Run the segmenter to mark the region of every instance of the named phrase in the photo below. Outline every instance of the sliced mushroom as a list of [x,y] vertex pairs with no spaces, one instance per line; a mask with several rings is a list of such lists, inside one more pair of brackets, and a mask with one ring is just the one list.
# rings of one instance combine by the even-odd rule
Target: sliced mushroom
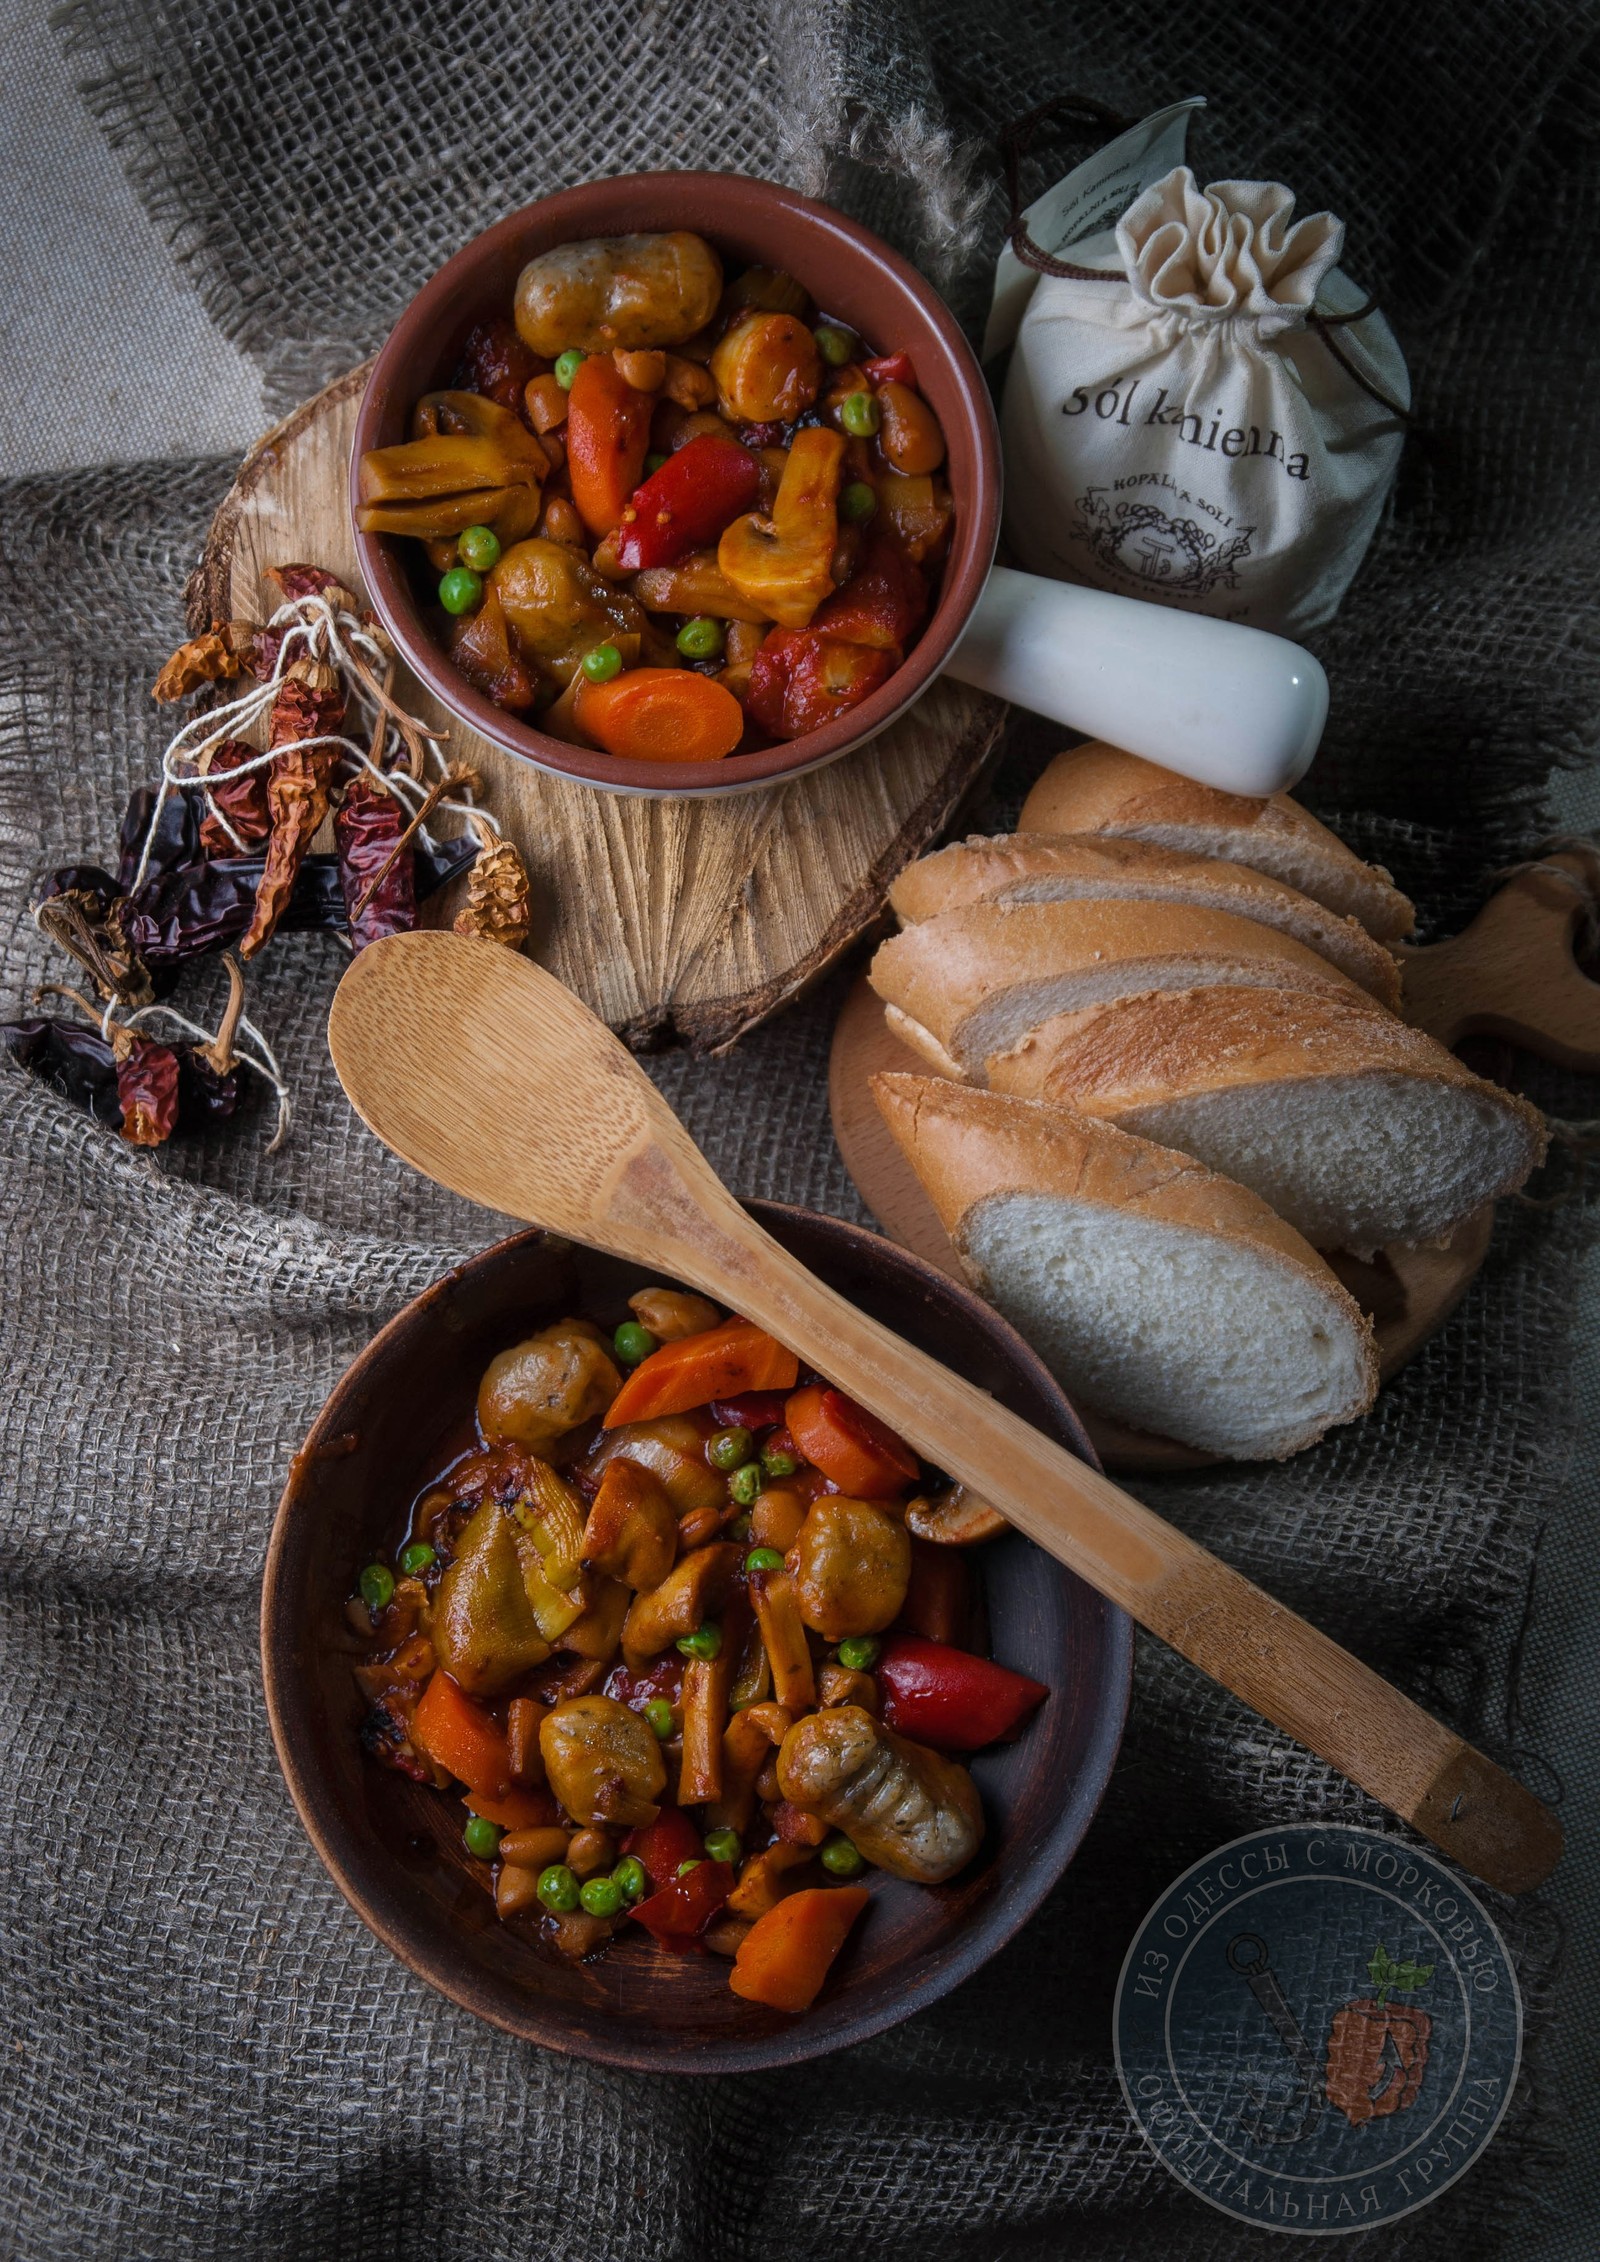
[[784,628],[803,628],[834,587],[830,566],[838,534],[837,499],[847,444],[842,435],[821,426],[798,431],[769,518],[753,513],[737,519],[724,531],[718,546],[718,564],[729,582],[747,599]]
[[999,1512],[967,1487],[957,1482],[946,1492],[933,1499],[922,1496],[912,1499],[906,1510],[906,1525],[915,1537],[940,1545],[971,1546],[996,1538],[1011,1528]]
[[659,1654],[676,1640],[690,1634],[720,1610],[728,1597],[740,1558],[740,1547],[733,1542],[716,1542],[685,1555],[657,1588],[639,1594],[629,1611],[621,1634],[625,1659],[632,1667]]

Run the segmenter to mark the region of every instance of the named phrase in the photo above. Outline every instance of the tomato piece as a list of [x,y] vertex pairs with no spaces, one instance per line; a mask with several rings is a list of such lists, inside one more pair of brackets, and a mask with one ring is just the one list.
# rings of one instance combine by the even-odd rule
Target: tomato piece
[[756,1434],[782,1424],[787,1394],[781,1391],[753,1392],[712,1401],[710,1413],[718,1426],[724,1428],[743,1427]]
[[1048,1686],[972,1653],[915,1635],[889,1635],[873,1668],[883,1699],[883,1719],[890,1728],[915,1740],[949,1751],[975,1750],[1013,1736],[1049,1693]]
[[796,1391],[786,1404],[787,1425],[800,1453],[849,1497],[870,1500],[902,1493],[921,1473],[917,1456],[890,1428],[844,1394],[822,1383]]
[[916,380],[913,363],[908,352],[900,350],[886,356],[867,360],[863,365],[865,374],[875,387],[892,381],[915,388]]
[[896,651],[911,641],[928,611],[927,581],[887,531],[875,529],[869,536],[856,569],[847,583],[820,607],[811,625],[815,632],[884,651]]
[[622,1853],[636,1856],[643,1864],[653,1886],[661,1888],[672,1884],[683,1861],[700,1859],[705,1854],[701,1836],[683,1810],[675,1806],[664,1806],[653,1823],[629,1832],[622,1844]]
[[728,1899],[736,1880],[730,1864],[705,1857],[702,1851],[696,1856],[685,1856],[696,1865],[636,1905],[631,1913],[664,1946],[688,1950]]
[[768,636],[752,660],[747,707],[752,718],[774,738],[788,740],[818,729],[860,703],[886,683],[902,660],[900,650],[880,650],[810,630],[775,629]]
[[726,527],[757,504],[762,466],[747,448],[712,434],[701,434],[687,443],[633,493],[622,511],[617,549],[620,565],[628,572],[675,564],[692,551],[713,546]]

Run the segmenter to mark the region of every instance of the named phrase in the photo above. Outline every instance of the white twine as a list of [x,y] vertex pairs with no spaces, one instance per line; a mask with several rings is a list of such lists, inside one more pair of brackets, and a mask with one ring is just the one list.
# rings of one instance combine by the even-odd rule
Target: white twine
[[[285,1140],[293,1117],[290,1091],[269,1042],[258,1026],[242,1013],[237,1021],[233,1051],[236,1060],[262,1077],[276,1092],[279,1104],[278,1121],[274,1136],[266,1151],[269,1156],[277,1152]],[[128,1013],[118,1025],[135,1029],[152,1015],[161,1015],[192,1038],[208,1046],[216,1043],[216,1035],[172,1006],[159,1001]],[[114,999],[102,1018],[101,1033],[108,1043],[114,1020]],[[262,1057],[258,1058],[237,1041],[241,1032],[258,1046]]]

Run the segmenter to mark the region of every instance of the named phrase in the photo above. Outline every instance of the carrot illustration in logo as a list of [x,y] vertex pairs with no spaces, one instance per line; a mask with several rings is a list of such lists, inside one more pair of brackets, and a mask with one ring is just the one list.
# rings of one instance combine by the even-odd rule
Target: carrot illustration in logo
[[1389,2002],[1391,1992],[1414,1992],[1433,1977],[1433,1964],[1396,1963],[1380,1941],[1368,1966],[1377,1996],[1349,2001],[1333,2017],[1328,2046],[1324,2093],[1354,2127],[1407,2108],[1417,2100],[1428,2060],[1431,2018],[1424,2009]]

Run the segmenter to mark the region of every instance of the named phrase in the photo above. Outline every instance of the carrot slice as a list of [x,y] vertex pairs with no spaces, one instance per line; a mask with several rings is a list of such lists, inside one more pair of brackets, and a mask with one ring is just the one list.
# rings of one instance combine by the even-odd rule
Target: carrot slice
[[574,718],[580,731],[602,750],[617,758],[654,762],[695,762],[720,760],[734,751],[744,731],[744,715],[737,698],[718,680],[677,668],[634,668],[603,684],[582,684],[574,700]]
[[848,1397],[826,1385],[815,1384],[795,1393],[785,1408],[786,1424],[800,1453],[851,1498],[888,1498],[902,1491],[919,1476],[918,1458],[892,1430]]
[[530,1789],[513,1787],[502,1795],[494,1796],[475,1791],[469,1794],[468,1803],[473,1813],[510,1830],[517,1830],[552,1825],[556,1819],[557,1808],[554,1796],[545,1788]]
[[464,1694],[442,1669],[436,1669],[414,1711],[411,1734],[435,1761],[476,1793],[500,1798],[511,1789],[508,1739],[489,1713]]
[[604,1417],[605,1428],[682,1413],[747,1390],[791,1390],[799,1374],[797,1357],[752,1323],[736,1317],[715,1328],[662,1345],[633,1370]]
[[810,2008],[849,1932],[871,1896],[867,1887],[804,1888],[782,1899],[757,1920],[739,1947],[729,1982],[734,1992],[746,1999],[796,2014]]
[[642,474],[654,408],[654,396],[638,393],[624,381],[609,356],[591,355],[580,364],[570,388],[566,429],[567,459],[573,500],[591,536],[606,536],[616,527]]

